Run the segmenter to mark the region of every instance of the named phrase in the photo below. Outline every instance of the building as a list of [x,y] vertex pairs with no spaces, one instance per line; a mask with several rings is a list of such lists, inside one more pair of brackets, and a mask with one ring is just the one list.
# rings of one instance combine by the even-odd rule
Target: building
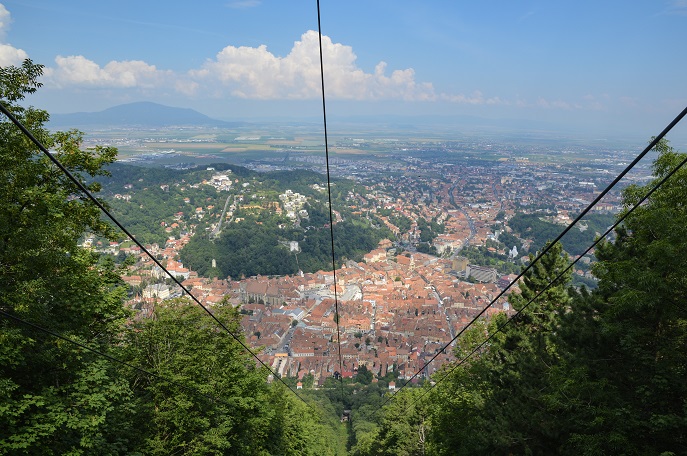
[[460,272],[461,271],[465,271],[468,266],[469,261],[468,258],[461,256],[456,256],[452,261],[452,266],[453,270]]
[[169,287],[165,284],[153,284],[146,287],[143,291],[143,298],[154,298],[165,299],[169,298],[171,293]]
[[466,276],[471,277],[480,282],[487,283],[492,283],[496,282],[498,275],[496,269],[480,266],[469,264],[466,269]]

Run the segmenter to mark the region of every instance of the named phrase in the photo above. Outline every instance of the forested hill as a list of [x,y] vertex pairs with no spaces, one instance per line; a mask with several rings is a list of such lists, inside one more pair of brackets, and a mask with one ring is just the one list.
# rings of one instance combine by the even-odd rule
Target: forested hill
[[[556,238],[565,226],[548,221],[542,214],[527,214],[519,213],[508,220],[508,225],[521,239],[532,239],[532,244],[529,248],[529,252],[536,252],[542,249],[546,241]],[[589,245],[614,222],[615,216],[608,214],[589,214],[577,225],[564,236],[561,241],[565,250],[571,255],[579,255],[584,252]]]
[[[242,166],[228,163],[215,163],[182,170],[160,167],[147,167],[132,165],[120,162],[115,162],[104,167],[111,175],[106,177],[99,177],[95,179],[102,185],[105,192],[120,193],[124,185],[130,184],[134,187],[142,188],[153,185],[161,185],[178,182],[189,176],[201,179],[210,175],[209,173],[228,171],[235,177],[248,180],[255,179],[277,190],[293,189],[299,191],[311,192],[307,188],[314,183],[326,184],[326,176],[310,170],[290,170],[263,172],[254,171]],[[335,178],[332,181],[335,186],[341,183],[352,185],[352,182]]]
[[[331,238],[325,176],[309,170],[279,171],[259,173],[240,166],[220,164],[185,170],[140,167],[122,164],[113,164],[108,167],[111,177],[100,180],[105,196],[115,215],[140,241],[163,246],[169,237],[191,236],[191,240],[180,253],[182,262],[203,276],[235,277],[261,275],[281,275],[332,269]],[[346,259],[361,261],[363,255],[375,248],[380,240],[391,236],[387,229],[354,214],[347,200],[352,191],[364,195],[365,188],[343,178],[332,181],[332,200],[335,213],[334,239],[337,264]],[[211,268],[214,259],[217,267]]]

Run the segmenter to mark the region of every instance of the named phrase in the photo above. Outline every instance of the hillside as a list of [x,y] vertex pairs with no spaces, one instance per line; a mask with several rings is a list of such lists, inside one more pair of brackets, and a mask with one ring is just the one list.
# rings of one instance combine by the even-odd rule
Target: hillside
[[[164,246],[169,236],[191,239],[181,252],[181,261],[204,276],[236,277],[258,275],[293,274],[301,270],[308,272],[331,269],[329,214],[324,201],[323,187],[326,177],[315,172],[302,170],[258,173],[236,165],[217,165],[180,171],[161,168],[146,168],[113,163],[108,168],[112,176],[101,180],[105,196],[115,215],[142,242]],[[352,181],[336,180],[333,202],[338,218],[335,228],[337,261],[345,259],[361,260],[363,255],[375,248],[380,240],[391,235],[386,228],[375,227],[368,221],[352,214],[343,197],[355,187]],[[289,251],[289,242],[299,242],[297,255]],[[217,269],[211,270],[212,259],[216,259]]]

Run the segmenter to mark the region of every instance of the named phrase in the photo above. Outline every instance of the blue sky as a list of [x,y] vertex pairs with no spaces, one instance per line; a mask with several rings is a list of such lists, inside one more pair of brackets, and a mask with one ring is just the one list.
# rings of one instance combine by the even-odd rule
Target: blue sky
[[[687,42],[687,0],[577,1],[559,0],[511,1],[321,0],[328,113],[333,116],[361,115],[461,115],[551,122],[593,132],[632,130],[639,134],[655,134],[687,105],[687,61],[683,45]],[[219,119],[251,119],[259,117],[300,116],[315,118],[321,114],[316,2],[296,0],[110,1],[74,0],[0,0],[0,65],[16,64],[25,56],[45,65],[44,88],[29,101],[52,112],[96,111],[122,103],[143,100],[196,109]]]

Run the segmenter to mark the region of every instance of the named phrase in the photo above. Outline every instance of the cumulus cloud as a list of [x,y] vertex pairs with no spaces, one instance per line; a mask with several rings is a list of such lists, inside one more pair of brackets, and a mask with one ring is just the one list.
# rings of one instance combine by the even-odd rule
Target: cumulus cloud
[[[227,46],[200,67],[182,74],[160,69],[143,61],[111,61],[103,66],[83,56],[57,56],[53,68],[46,68],[44,80],[47,85],[58,88],[68,87],[142,90],[149,94],[152,90],[174,92],[189,97],[234,97],[259,100],[293,100],[316,99],[321,96],[321,88],[318,33],[309,30],[295,43],[288,55],[281,57],[270,52],[265,45],[254,47]],[[322,36],[326,95],[330,99],[366,101],[387,100],[442,102],[469,105],[510,105],[523,108],[536,108],[550,110],[604,110],[602,102],[607,96],[584,95],[577,101],[547,99],[539,96],[533,102],[519,97],[514,100],[485,96],[479,89],[467,94],[436,93],[431,83],[418,82],[413,68],[389,71],[387,63],[379,62],[371,73],[366,72],[356,65],[357,57],[350,46],[332,42],[330,38]],[[0,44],[0,62],[7,54],[7,59],[21,57],[21,52]]]
[[[159,69],[155,65],[139,60],[111,61],[104,66],[82,55],[56,56],[54,67],[46,68],[43,79],[47,86],[57,88],[76,88],[138,90],[149,94],[155,91],[173,92],[190,97],[221,97],[232,96],[245,99],[268,100],[293,100],[316,99],[321,96],[321,88],[318,32],[310,30],[303,34],[286,56],[278,56],[269,51],[267,46],[247,47],[227,46],[201,66],[183,73]],[[599,102],[590,95],[583,98],[583,104],[542,98],[530,103],[518,97],[512,101],[495,96],[485,96],[479,89],[467,94],[437,93],[431,83],[417,81],[415,72],[412,68],[389,70],[387,62],[380,61],[370,73],[357,66],[357,57],[351,46],[333,42],[328,36],[322,36],[326,95],[330,99],[363,101],[392,100],[442,102],[470,105],[508,105],[568,110],[584,108],[601,109]],[[0,64],[20,62],[27,54],[23,51],[0,43]],[[10,19],[0,4],[0,32]]]
[[21,64],[20,63],[24,60],[28,58],[28,54],[24,51],[7,44],[0,44],[0,67],[2,67]]
[[126,61],[111,61],[103,67],[83,56],[59,56],[55,58],[56,67],[47,69],[45,75],[48,82],[58,87],[77,86],[108,88],[152,88],[164,85],[166,79],[172,77],[172,72],[158,70],[154,65],[150,65],[145,62],[136,60]]
[[16,48],[9,44],[4,43],[4,39],[11,23],[11,15],[4,5],[0,3],[0,67],[20,64],[24,59],[28,58],[28,54],[23,49]]
[[[112,61],[103,66],[81,55],[55,57],[55,66],[45,70],[45,82],[54,87],[73,87],[139,89],[170,89],[187,96],[224,96],[229,95],[246,99],[272,100],[276,99],[287,100],[315,99],[321,96],[321,88],[318,32],[308,31],[295,43],[288,55],[281,57],[270,52],[265,45],[254,47],[243,47],[227,46],[200,67],[181,74],[159,69],[143,61]],[[417,82],[413,68],[389,71],[385,62],[378,63],[373,72],[367,73],[356,65],[357,57],[350,46],[332,42],[329,37],[322,36],[326,94],[333,99],[356,100],[437,100],[432,84]]]
[[174,89],[178,92],[185,95],[190,96],[195,95],[198,91],[199,87],[200,87],[198,83],[190,80],[184,80],[178,79],[174,84]]
[[[190,71],[188,76],[202,86],[216,82],[232,95],[243,98],[262,99],[304,99],[320,97],[321,91],[318,32],[309,31],[303,34],[300,41],[296,41],[290,53],[284,57],[275,56],[263,45],[256,48],[227,46],[199,69]],[[329,37],[323,35],[322,40],[326,94],[330,97],[339,99],[358,100],[399,99],[410,100],[430,100],[436,98],[432,85],[428,83],[417,83],[413,69],[396,70],[387,75],[385,62],[380,62],[372,73],[367,73],[356,65],[357,57],[350,46],[332,42]]]

